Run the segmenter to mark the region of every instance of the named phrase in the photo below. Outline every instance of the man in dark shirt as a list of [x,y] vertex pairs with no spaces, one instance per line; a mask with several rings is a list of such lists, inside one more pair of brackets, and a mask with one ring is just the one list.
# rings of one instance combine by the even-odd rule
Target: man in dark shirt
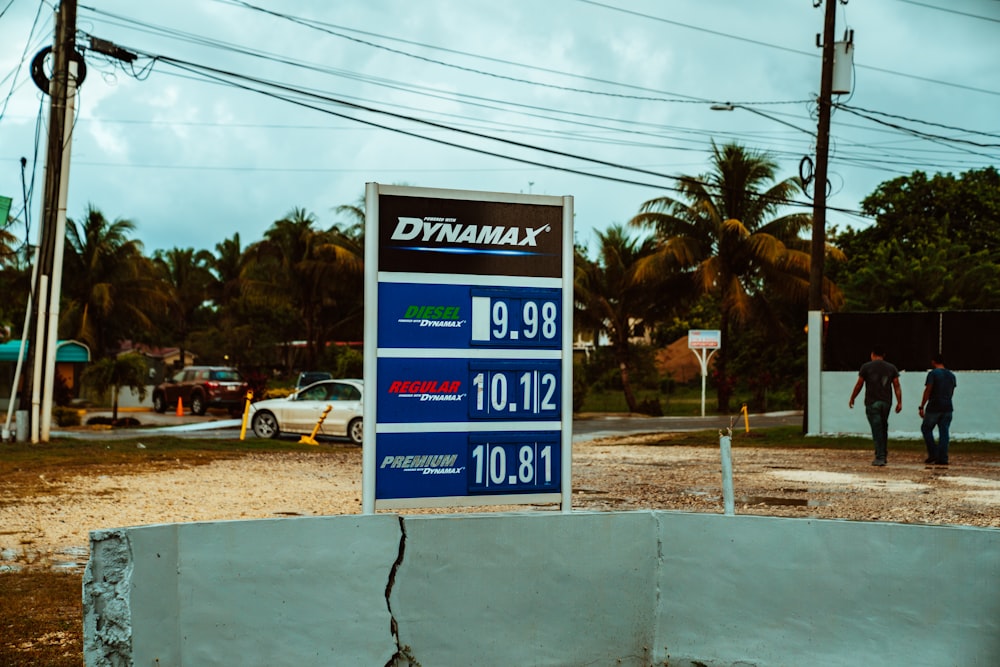
[[[940,353],[932,356],[932,370],[928,372],[925,382],[925,388],[918,411],[922,419],[921,430],[924,437],[928,455],[924,463],[942,465],[948,465],[949,430],[953,414],[953,406],[952,397],[958,382],[955,375],[945,367],[943,357]],[[936,425],[939,433],[938,443],[935,445],[933,430]]]
[[884,359],[884,349],[875,345],[870,355],[870,360],[861,366],[858,379],[853,389],[848,406],[853,409],[855,399],[864,385],[865,389],[865,404],[866,416],[870,425],[874,443],[875,455],[872,465],[885,466],[887,461],[888,418],[892,402],[892,392],[896,397],[896,413],[902,410],[902,400],[898,369]]

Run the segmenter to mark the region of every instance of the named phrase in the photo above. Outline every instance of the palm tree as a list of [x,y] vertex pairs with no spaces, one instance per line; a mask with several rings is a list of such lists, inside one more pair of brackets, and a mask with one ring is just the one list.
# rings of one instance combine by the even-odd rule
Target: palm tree
[[129,237],[136,227],[131,221],[122,219],[109,222],[99,210],[90,205],[83,222],[67,221],[67,248],[65,262],[65,274],[69,279],[63,285],[64,306],[61,328],[73,337],[84,341],[101,356],[113,354],[121,340],[142,338],[152,333],[155,315],[165,312],[169,297],[162,284],[156,277],[152,262],[144,256],[141,242]]
[[214,256],[206,250],[196,251],[192,248],[175,248],[165,251],[158,250],[154,255],[153,262],[162,278],[169,287],[170,311],[173,317],[176,339],[180,347],[180,359],[185,360],[188,337],[195,325],[197,314],[205,308],[213,278],[209,268]]
[[215,245],[215,254],[211,256],[209,267],[213,273],[214,281],[210,289],[210,295],[217,308],[225,312],[233,302],[239,298],[241,291],[241,273],[246,261],[242,247],[239,232]]
[[[811,227],[811,215],[799,213],[774,217],[785,203],[801,190],[799,180],[792,178],[773,183],[778,165],[769,155],[734,144],[719,146],[712,142],[713,171],[700,177],[682,176],[679,187],[680,200],[665,196],[646,201],[630,224],[653,229],[659,243],[658,251],[639,266],[640,276],[653,275],[667,267],[681,267],[690,271],[700,289],[716,296],[720,302],[719,324],[723,345],[716,357],[718,410],[727,413],[731,380],[726,373],[727,358],[731,352],[728,346],[732,325],[748,323],[754,314],[766,312],[769,293],[773,292],[805,303],[807,299],[810,258],[807,241],[799,235]],[[840,303],[840,294],[829,280],[824,282],[825,307],[832,308]]]
[[677,305],[678,301],[661,298],[665,292],[677,294],[677,272],[639,275],[639,267],[657,251],[657,242],[652,236],[641,239],[631,238],[621,225],[612,225],[605,233],[597,232],[600,247],[598,261],[590,261],[577,247],[575,255],[574,298],[576,306],[574,315],[577,325],[606,335],[619,370],[625,399],[630,412],[636,412],[638,404],[632,388],[630,375],[634,365],[632,339],[641,333],[643,328],[651,326],[656,317]]
[[315,215],[301,209],[294,209],[284,219],[276,221],[265,233],[265,238],[248,249],[249,260],[243,272],[244,282],[247,293],[255,302],[274,306],[289,305],[296,311],[301,332],[306,341],[306,365],[312,369],[326,341],[325,332],[328,328],[324,320],[324,310],[336,302],[336,292],[339,285],[349,276],[360,276],[363,271],[363,255],[348,243],[344,235],[315,229]]

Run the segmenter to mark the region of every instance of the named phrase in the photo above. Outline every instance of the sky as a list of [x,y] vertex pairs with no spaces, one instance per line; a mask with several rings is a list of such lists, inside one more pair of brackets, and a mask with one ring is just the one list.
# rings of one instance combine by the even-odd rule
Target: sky
[[[595,233],[629,220],[647,199],[676,195],[676,177],[709,172],[711,143],[736,142],[776,159],[779,179],[798,175],[804,158],[815,160],[816,100],[820,86],[823,9],[808,0],[343,0],[79,0],[77,43],[88,68],[76,102],[67,216],[81,220],[90,204],[110,219],[131,219],[147,253],[172,247],[208,249],[238,233],[244,247],[261,239],[271,225],[298,207],[313,214],[320,229],[351,221],[336,207],[361,203],[366,182],[453,189],[574,196],[576,241],[594,249]],[[836,39],[854,35],[850,93],[837,95],[831,128],[828,228],[868,227],[859,203],[883,182],[914,172],[956,174],[1000,163],[1000,0],[851,0],[836,7]],[[53,37],[52,1],[0,0],[0,194],[14,199],[8,230],[36,244],[42,197],[48,100],[30,79],[30,61]],[[89,50],[92,35],[140,54],[130,66]],[[810,196],[802,194],[786,212],[812,212]]]

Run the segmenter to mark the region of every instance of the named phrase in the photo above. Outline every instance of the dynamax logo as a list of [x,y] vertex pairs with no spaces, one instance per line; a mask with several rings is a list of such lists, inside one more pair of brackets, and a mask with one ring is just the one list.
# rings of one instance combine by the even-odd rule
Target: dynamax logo
[[417,399],[422,402],[449,402],[460,401],[465,398],[466,393],[459,393],[461,386],[461,381],[393,381],[388,390],[390,394],[396,394],[401,398]]
[[493,248],[477,248],[412,246],[408,249],[440,252],[481,254],[528,255],[536,254],[527,250],[502,249],[498,246],[518,247],[537,247],[539,234],[551,231],[551,226],[546,224],[534,229],[530,228],[467,224],[460,223],[454,218],[430,217],[419,218],[399,216],[397,224],[391,236],[393,241],[418,241],[426,243],[448,244],[454,246],[497,246]]
[[451,455],[429,455],[385,456],[380,465],[380,469],[397,469],[409,472],[418,472],[424,475],[461,474],[465,466],[455,467],[458,456],[452,453]]
[[417,324],[422,328],[461,328],[467,321],[459,318],[459,306],[430,306],[410,305],[406,309],[403,317],[398,319],[397,323],[408,324]]

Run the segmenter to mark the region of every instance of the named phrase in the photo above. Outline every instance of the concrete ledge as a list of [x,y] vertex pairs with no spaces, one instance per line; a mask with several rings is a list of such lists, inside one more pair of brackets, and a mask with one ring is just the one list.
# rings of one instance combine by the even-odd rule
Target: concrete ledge
[[1000,530],[973,528],[644,511],[615,513],[538,513],[399,516],[389,514],[162,525],[94,532],[84,587],[85,660],[87,665],[435,665],[623,665],[718,666],[951,665],[993,667],[1000,652]]

